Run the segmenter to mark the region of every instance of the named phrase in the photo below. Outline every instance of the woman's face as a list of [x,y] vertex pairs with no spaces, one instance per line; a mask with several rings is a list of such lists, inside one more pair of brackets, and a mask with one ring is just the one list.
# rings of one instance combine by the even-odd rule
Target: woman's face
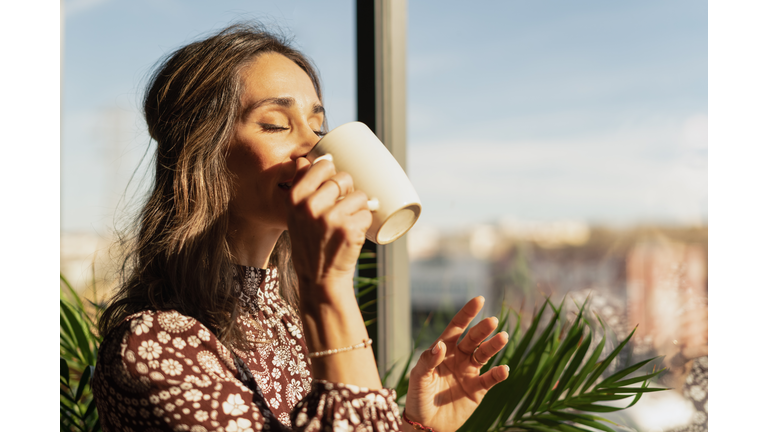
[[306,155],[318,141],[324,118],[324,110],[308,75],[297,65],[285,56],[275,53],[264,53],[243,70],[241,78],[245,88],[241,100],[241,110],[229,149],[227,160],[228,167],[235,176],[234,187],[234,197],[230,203],[230,217],[241,223],[254,224],[254,228],[287,229],[285,205],[285,198],[296,172],[296,159]]

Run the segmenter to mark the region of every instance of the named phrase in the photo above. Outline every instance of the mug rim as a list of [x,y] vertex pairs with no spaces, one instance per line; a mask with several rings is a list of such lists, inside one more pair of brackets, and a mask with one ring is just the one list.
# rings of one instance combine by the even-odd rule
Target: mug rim
[[[389,244],[399,239],[405,235],[416,223],[420,217],[422,210],[422,206],[420,202],[415,201],[404,204],[391,213],[379,226],[375,234],[371,240],[378,244],[383,245]],[[398,235],[389,241],[383,242],[380,241],[379,236],[383,228],[387,222],[401,211],[409,207],[413,207],[414,206],[418,208],[418,212],[414,212],[415,216],[412,223]]]

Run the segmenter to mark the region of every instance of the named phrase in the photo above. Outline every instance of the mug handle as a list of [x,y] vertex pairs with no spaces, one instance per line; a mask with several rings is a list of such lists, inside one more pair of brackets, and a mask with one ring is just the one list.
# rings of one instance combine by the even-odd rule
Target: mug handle
[[368,199],[367,203],[369,211],[374,212],[378,210],[379,208],[379,201],[377,198],[373,198],[369,200]]
[[323,155],[318,157],[313,161],[312,160],[312,165],[313,165],[321,161],[322,160],[327,160],[331,162],[333,162],[333,158],[331,154],[332,153],[327,153]]

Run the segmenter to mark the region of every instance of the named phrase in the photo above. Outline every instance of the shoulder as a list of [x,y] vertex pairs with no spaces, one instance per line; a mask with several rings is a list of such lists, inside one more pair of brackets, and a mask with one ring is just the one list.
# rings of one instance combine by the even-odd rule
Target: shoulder
[[[260,407],[251,404],[250,390],[237,376],[237,369],[231,354],[209,330],[197,320],[176,311],[144,311],[129,316],[105,339],[100,348],[93,385],[94,396],[105,430],[146,430],[151,427],[167,430],[220,430],[226,424],[228,430],[235,426],[264,422]],[[239,419],[247,410],[250,419]]]
[[128,342],[130,346],[140,343],[143,347],[146,342],[151,345],[159,345],[164,348],[168,346],[170,352],[176,352],[193,351],[201,349],[214,349],[223,353],[227,351],[213,333],[204,325],[196,319],[182,314],[175,310],[167,310],[163,311],[145,311],[134,314],[126,318],[127,325],[124,329],[124,343]]
[[182,314],[175,310],[153,311],[148,310],[136,313],[125,318],[125,322],[129,323],[131,333],[139,336],[152,333],[157,334],[167,333],[168,334],[182,334],[189,333],[190,329],[199,331],[203,329],[207,330],[204,325],[194,318]]
[[218,341],[215,337],[204,325],[194,318],[184,315],[175,310],[165,311],[144,311],[128,316],[125,320],[123,331],[124,338],[136,341],[144,341],[153,340],[164,345],[170,343],[178,349],[182,349],[188,345],[194,348],[205,342]]
[[[175,310],[155,311],[148,310],[129,315],[103,342],[99,360],[108,363],[121,363],[141,374],[158,369],[164,369],[172,375],[175,369],[179,369],[178,365],[188,366],[194,363],[221,364],[232,372],[237,370],[231,354],[209,329],[196,319],[182,314]],[[217,375],[225,375],[225,370],[217,370]]]

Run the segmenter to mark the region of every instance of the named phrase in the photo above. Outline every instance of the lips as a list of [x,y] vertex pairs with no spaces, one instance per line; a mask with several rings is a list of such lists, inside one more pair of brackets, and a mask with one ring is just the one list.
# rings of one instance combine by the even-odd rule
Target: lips
[[[295,180],[296,173],[295,171],[293,172],[288,172],[281,174],[285,176],[283,181],[277,184],[279,188],[286,191],[290,190],[293,185],[294,180]],[[287,176],[290,175],[290,177]]]

